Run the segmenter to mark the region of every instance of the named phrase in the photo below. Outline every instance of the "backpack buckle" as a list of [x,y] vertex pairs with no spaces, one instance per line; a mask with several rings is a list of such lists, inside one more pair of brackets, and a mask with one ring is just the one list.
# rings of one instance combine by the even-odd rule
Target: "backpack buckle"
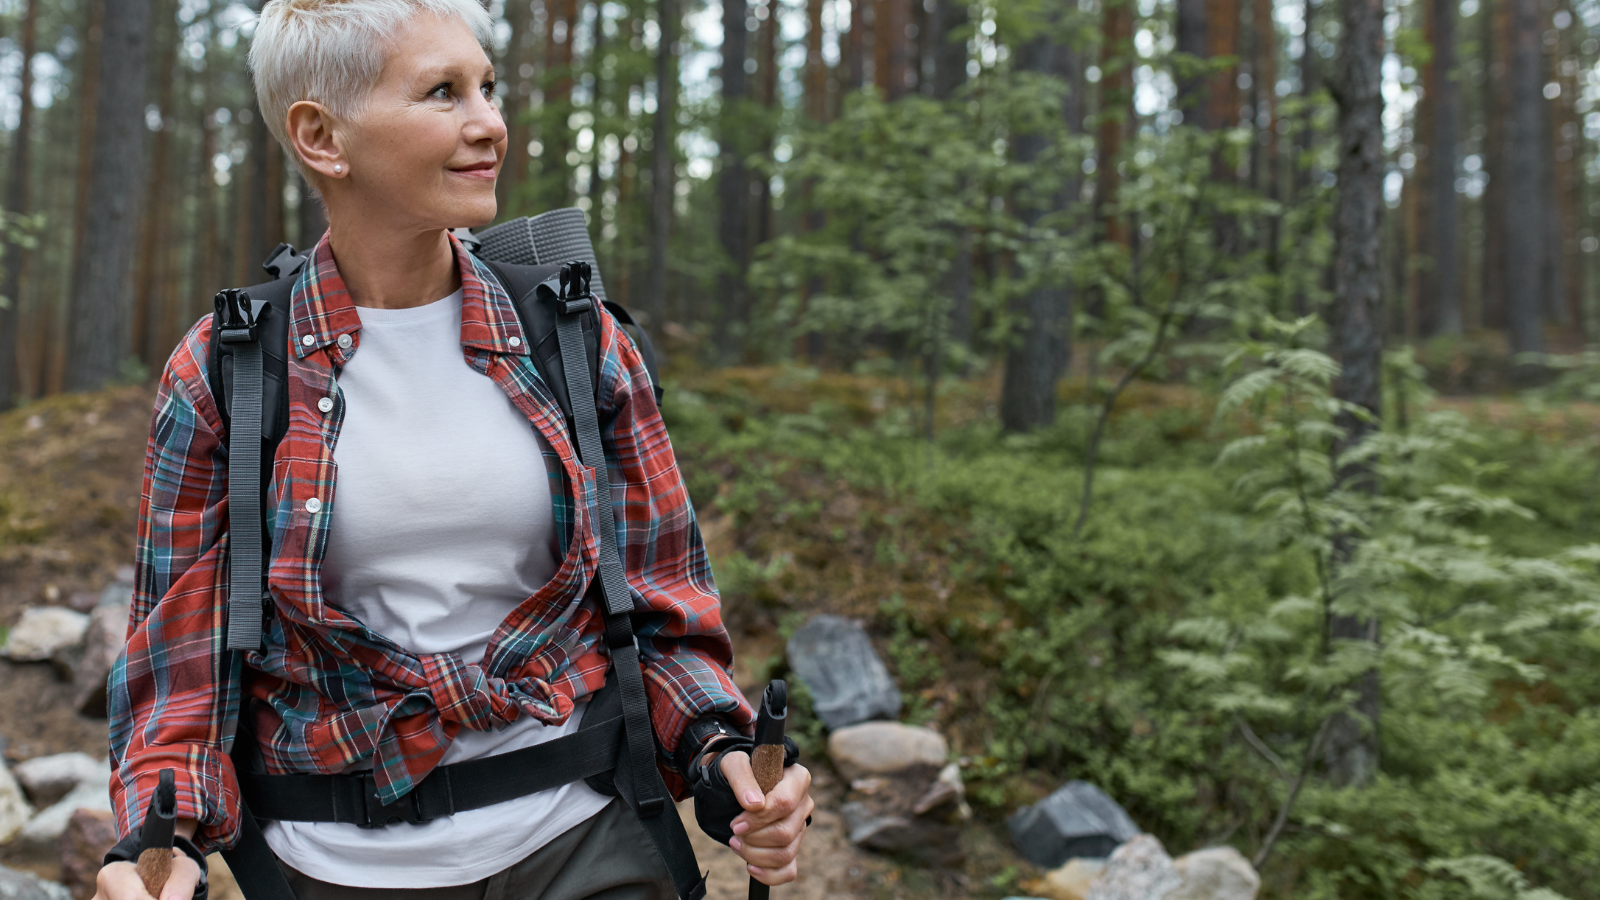
[[355,775],[354,782],[361,794],[357,807],[362,813],[363,821],[356,823],[360,828],[375,829],[396,823],[420,824],[430,819],[422,813],[418,800],[419,792],[416,788],[389,805],[379,802],[375,779],[371,771]]
[[219,337],[225,343],[247,343],[257,340],[257,329],[259,322],[254,306],[247,291],[242,289],[226,289],[217,293],[216,302],[217,308],[221,315],[221,320],[217,325]]
[[262,267],[274,280],[280,279],[298,273],[305,265],[308,258],[298,253],[292,245],[281,241],[263,262]]
[[581,260],[575,260],[562,265],[559,273],[560,291],[558,297],[562,313],[569,315],[587,311],[593,307],[593,298],[591,290],[592,269],[589,263]]

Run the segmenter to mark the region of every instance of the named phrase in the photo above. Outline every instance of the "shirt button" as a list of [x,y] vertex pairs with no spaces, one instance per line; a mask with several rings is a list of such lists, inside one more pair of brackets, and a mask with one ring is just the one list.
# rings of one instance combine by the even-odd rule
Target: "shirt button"
[[318,400],[317,405],[319,410],[325,413],[329,412],[333,409],[334,403],[333,399],[329,397],[324,397]]
[[314,514],[319,512],[322,506],[320,499],[313,497],[306,500],[304,507],[307,512]]
[[515,348],[520,346],[522,342],[520,337],[515,336],[511,336],[508,342],[511,347]]
[[315,342],[315,338],[312,334],[307,334],[301,337],[301,341],[302,345],[308,347],[312,346]]
[[338,336],[337,341],[338,346],[343,349],[347,349],[351,347],[353,340],[349,334],[342,334]]

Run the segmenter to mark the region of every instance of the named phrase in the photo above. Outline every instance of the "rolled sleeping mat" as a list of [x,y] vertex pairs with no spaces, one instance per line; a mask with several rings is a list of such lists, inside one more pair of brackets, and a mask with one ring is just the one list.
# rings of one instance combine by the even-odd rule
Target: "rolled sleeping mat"
[[592,271],[591,290],[603,302],[608,300],[587,226],[585,213],[576,206],[548,211],[537,216],[516,218],[471,235],[478,243],[478,254],[486,259],[522,265],[558,264],[576,260],[590,262]]

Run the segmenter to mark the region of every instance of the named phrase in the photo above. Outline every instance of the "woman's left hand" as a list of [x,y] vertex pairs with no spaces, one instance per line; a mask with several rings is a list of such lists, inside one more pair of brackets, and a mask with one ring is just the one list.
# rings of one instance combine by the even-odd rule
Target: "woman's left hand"
[[786,884],[797,878],[797,857],[807,821],[815,806],[809,792],[812,777],[804,766],[796,764],[785,768],[783,777],[770,793],[763,795],[754,775],[749,755],[743,751],[724,755],[721,764],[722,772],[745,811],[733,820],[731,828],[735,835],[728,845],[746,860],[750,874],[760,882],[770,885]]

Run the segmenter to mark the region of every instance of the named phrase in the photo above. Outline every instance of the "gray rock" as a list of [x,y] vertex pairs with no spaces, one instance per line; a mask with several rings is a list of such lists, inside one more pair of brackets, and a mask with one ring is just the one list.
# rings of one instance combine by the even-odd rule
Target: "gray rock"
[[17,836],[34,813],[33,808],[25,797],[21,786],[6,767],[4,761],[0,758],[0,845],[4,845]]
[[1024,857],[1041,868],[1054,869],[1074,857],[1101,858],[1109,856],[1117,846],[1139,834],[1140,830],[1117,803],[1093,785],[1082,781],[1070,781],[1039,803],[1021,809],[1006,821],[1014,843]]
[[0,900],[72,900],[72,896],[65,886],[53,882],[45,881],[30,873],[23,872],[0,866]]
[[1110,856],[1103,872],[1091,885],[1087,900],[1165,900],[1183,884],[1172,861],[1157,838],[1147,834],[1140,834],[1123,843]]
[[16,765],[12,772],[34,804],[43,807],[56,803],[81,784],[105,778],[109,763],[105,760],[98,761],[83,752],[70,752],[29,759]]
[[109,793],[110,771],[102,765],[101,771],[96,777],[82,782],[59,801],[34,815],[23,828],[20,836],[23,841],[37,845],[55,845],[66,830],[74,813],[79,809],[112,810]]
[[924,767],[931,768],[930,778],[945,767],[948,754],[948,745],[943,737],[932,729],[893,722],[867,722],[833,731],[828,740],[829,756],[847,782],[873,777],[898,774]]
[[81,652],[73,670],[74,706],[83,715],[102,719],[107,713],[107,683],[110,672],[126,641],[131,595],[110,604],[103,604],[92,610]]
[[47,661],[58,651],[70,648],[81,643],[89,623],[88,616],[65,607],[48,606],[30,608],[24,611],[21,619],[10,631],[3,653],[12,660],[20,662]]
[[865,849],[894,854],[924,866],[948,867],[958,865],[964,858],[964,850],[961,845],[959,827],[947,820],[923,816],[905,815],[882,809],[876,804],[861,802],[849,802],[841,805],[840,812],[845,822],[850,843]]
[[1261,886],[1259,875],[1248,860],[1234,847],[1215,847],[1189,853],[1177,859],[1174,864],[1182,883],[1179,888],[1166,896],[1163,900],[1254,900]]
[[124,608],[130,607],[134,590],[134,586],[130,578],[126,580],[114,581],[106,586],[99,594],[97,606],[120,606]]
[[787,644],[789,666],[811,691],[814,711],[828,729],[834,730],[877,718],[895,719],[902,705],[900,694],[861,626],[855,622],[838,616],[818,615],[798,630]]

